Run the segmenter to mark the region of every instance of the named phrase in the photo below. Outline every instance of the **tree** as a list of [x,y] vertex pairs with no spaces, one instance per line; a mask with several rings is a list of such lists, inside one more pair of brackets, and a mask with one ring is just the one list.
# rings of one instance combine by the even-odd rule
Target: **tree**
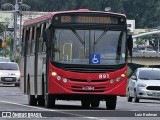
[[13,46],[14,40],[12,35],[9,35],[7,42],[7,45],[10,46],[10,51],[13,51]]
[[134,42],[138,45],[141,45],[145,43],[145,40],[141,38],[139,38]]
[[0,33],[4,31],[5,26],[4,25],[0,23]]
[[[160,14],[159,16],[160,10],[160,0],[23,0],[23,3],[27,4],[31,7],[31,11],[44,11],[49,12],[58,11],[69,10],[85,8],[85,9],[94,10],[104,11],[106,7],[111,7],[111,12],[114,12],[126,14],[128,20],[129,19],[134,19],[136,20],[136,28],[154,28],[158,26],[160,26]],[[0,2],[0,6],[5,3],[8,3],[15,4],[15,0],[1,0]],[[135,17],[138,13],[138,16],[135,18]]]

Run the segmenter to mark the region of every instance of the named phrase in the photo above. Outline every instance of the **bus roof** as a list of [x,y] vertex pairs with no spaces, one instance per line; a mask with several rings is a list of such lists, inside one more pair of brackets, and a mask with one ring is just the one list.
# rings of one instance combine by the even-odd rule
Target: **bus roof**
[[62,13],[67,13],[82,12],[89,12],[94,13],[92,12],[97,13],[106,13],[111,14],[118,15],[126,17],[124,14],[109,12],[107,12],[103,11],[105,12],[101,11],[91,11],[87,9],[81,9],[77,10],[73,10],[67,11],[53,12],[49,14],[38,17],[30,20],[25,21],[24,23],[24,27],[27,26],[37,23],[47,20],[52,19],[54,15]]

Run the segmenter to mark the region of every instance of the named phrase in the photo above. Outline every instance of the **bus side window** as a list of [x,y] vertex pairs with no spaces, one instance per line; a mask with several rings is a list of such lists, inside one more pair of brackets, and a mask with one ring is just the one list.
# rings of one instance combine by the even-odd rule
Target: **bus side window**
[[40,53],[40,49],[39,51],[40,47],[40,41],[41,29],[41,25],[38,24],[36,28],[36,45],[37,45],[35,49],[35,52],[36,50],[39,54]]
[[29,29],[29,33],[28,46],[28,50],[27,48],[28,52],[27,50],[27,55],[30,55],[31,49],[31,42],[32,32],[32,28]]
[[32,27],[32,31],[31,40],[31,46],[30,53],[33,54],[34,54],[35,50],[35,29],[36,31],[35,27]]
[[29,42],[30,30],[30,28],[28,28],[26,32],[25,47],[26,47],[25,52],[26,50],[26,55],[29,55],[29,47],[30,49]]
[[23,29],[23,33],[21,47],[22,45],[21,52],[21,56],[23,57],[24,56],[25,44],[26,33],[26,29]]
[[40,36],[39,41],[39,48],[38,53],[42,53],[42,42],[43,40]]
[[42,40],[42,34],[43,24],[41,24],[40,29],[40,35],[38,41],[39,41],[38,44],[39,42],[38,49],[38,53],[41,53],[42,51],[42,42],[43,38]]
[[[46,50],[46,46],[44,41],[42,41],[42,52],[45,52]],[[44,23],[42,31],[42,36],[43,38],[43,35],[47,26],[46,24],[48,23]],[[44,39],[42,39],[42,40],[43,40]]]
[[43,43],[44,45],[43,38],[43,34],[44,30],[46,27],[46,23],[44,23],[41,25],[41,29],[39,41],[39,53],[42,53],[44,51],[43,48]]

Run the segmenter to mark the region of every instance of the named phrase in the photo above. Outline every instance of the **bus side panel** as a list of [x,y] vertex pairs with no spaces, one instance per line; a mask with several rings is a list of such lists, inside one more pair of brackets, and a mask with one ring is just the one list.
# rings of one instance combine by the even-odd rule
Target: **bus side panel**
[[27,64],[28,69],[28,73],[30,77],[30,91],[31,95],[35,95],[35,91],[34,87],[35,83],[34,74],[34,62],[35,56],[34,55],[30,55],[30,57],[28,57],[28,63],[27,61],[28,66]]
[[42,82],[42,78],[43,70],[43,66],[44,68],[43,63],[46,57],[46,54],[39,54],[38,57],[38,68],[37,66],[38,72],[37,70],[38,74],[37,72],[38,75],[37,80],[37,91],[38,95],[42,95],[42,91],[43,93],[42,89],[43,91],[42,85],[43,87]]
[[29,72],[31,81],[30,81],[32,85],[30,86],[32,86],[31,89],[31,94],[34,95],[35,95],[35,76],[33,75],[35,75],[34,71],[35,65],[34,66],[35,56],[33,55],[30,56],[30,61]]

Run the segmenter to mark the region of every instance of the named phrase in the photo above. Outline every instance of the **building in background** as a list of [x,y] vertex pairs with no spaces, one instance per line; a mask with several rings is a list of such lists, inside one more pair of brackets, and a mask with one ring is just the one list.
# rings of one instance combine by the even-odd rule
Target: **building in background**
[[127,20],[127,29],[129,29],[131,33],[134,33],[135,27],[135,20]]

